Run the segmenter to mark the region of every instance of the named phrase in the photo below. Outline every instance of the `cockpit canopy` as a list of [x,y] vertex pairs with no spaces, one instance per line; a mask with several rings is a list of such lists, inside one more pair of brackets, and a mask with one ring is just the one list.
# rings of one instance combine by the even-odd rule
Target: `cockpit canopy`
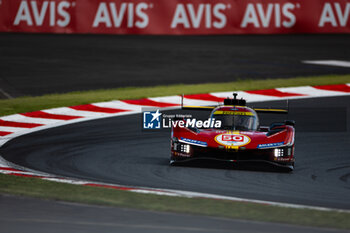
[[256,112],[252,109],[247,107],[239,106],[222,106],[213,110],[211,114],[211,119],[214,120],[220,120],[221,122],[221,128],[219,129],[229,130],[252,131],[258,130],[259,122]]

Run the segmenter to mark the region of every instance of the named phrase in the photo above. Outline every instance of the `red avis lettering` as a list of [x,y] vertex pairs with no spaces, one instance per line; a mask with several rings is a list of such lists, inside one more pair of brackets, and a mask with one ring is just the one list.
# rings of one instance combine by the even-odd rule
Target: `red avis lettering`
[[[296,17],[292,10],[297,8],[301,8],[299,4],[287,3],[283,4],[275,3],[268,3],[265,7],[260,3],[255,4],[249,3],[246,8],[244,16],[240,26],[241,28],[245,28],[252,24],[256,28],[262,28],[260,27],[267,28],[273,26],[277,28],[283,27],[290,28],[294,26],[296,22]],[[274,19],[274,25],[271,25],[272,19]]]
[[71,17],[68,11],[72,6],[72,3],[65,1],[58,2],[52,1],[43,1],[39,3],[39,1],[21,1],[15,19],[13,23],[14,26],[24,23],[30,26],[42,26],[47,19],[49,22],[49,26],[52,27],[58,26],[59,27],[66,27],[70,22]]
[[220,29],[225,27],[227,23],[227,18],[223,11],[229,7],[223,3],[219,3],[214,5],[210,4],[199,4],[195,8],[194,4],[177,4],[171,24],[171,28],[175,28],[180,25],[185,28],[198,28],[203,25],[207,28],[215,28]]
[[144,28],[148,26],[149,22],[149,17],[146,13],[145,10],[152,8],[152,4],[149,5],[145,3],[140,3],[136,4],[132,3],[121,3],[118,8],[115,2],[111,2],[108,4],[105,2],[101,2],[97,10],[93,23],[93,28],[101,26],[99,25],[104,25],[108,28],[114,27],[118,28],[122,27],[122,23],[126,21],[126,27],[131,28],[135,27],[140,28]]
[[332,3],[326,2],[328,3],[325,3],[322,11],[318,26],[323,27],[330,24],[333,27],[338,27],[338,25],[341,27],[346,27],[348,23],[349,16],[350,10],[350,3],[346,3],[344,7],[343,8],[339,2]]
[[244,137],[239,135],[222,135],[222,141],[229,141],[242,142],[244,141]]

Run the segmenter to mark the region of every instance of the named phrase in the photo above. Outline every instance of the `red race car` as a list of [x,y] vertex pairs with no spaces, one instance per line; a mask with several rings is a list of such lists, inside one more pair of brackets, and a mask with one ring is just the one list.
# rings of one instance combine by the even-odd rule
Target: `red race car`
[[212,123],[208,128],[186,127],[185,123],[186,119],[177,119],[173,121],[182,121],[182,124],[173,123],[171,134],[171,154],[170,165],[177,165],[200,160],[212,161],[213,160],[237,164],[250,165],[274,165],[271,167],[291,171],[294,169],[294,140],[295,134],[294,121],[287,120],[282,123],[274,123],[267,127],[260,126],[259,123],[258,113],[278,113],[286,114],[289,110],[279,109],[254,109],[246,106],[246,100],[236,98],[237,94],[235,94],[233,99],[228,98],[224,100],[224,105],[204,107],[196,106],[183,106],[183,109],[202,109],[211,110],[209,121],[221,122],[221,126],[217,124],[214,128]]

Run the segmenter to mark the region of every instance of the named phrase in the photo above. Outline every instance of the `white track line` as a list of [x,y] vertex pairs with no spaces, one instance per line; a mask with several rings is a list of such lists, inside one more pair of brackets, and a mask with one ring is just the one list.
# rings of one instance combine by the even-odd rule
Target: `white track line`
[[[238,98],[242,98],[246,100],[248,103],[251,102],[260,102],[267,101],[280,100],[283,98],[279,97],[271,96],[255,94],[251,94],[243,91],[238,91],[234,93],[236,93],[238,94]],[[233,96],[233,92],[217,92],[215,93],[210,93],[211,95],[222,98],[228,98],[226,97],[232,98]]]
[[310,97],[317,97],[336,96],[346,95],[349,93],[344,92],[334,91],[318,89],[310,86],[302,86],[302,87],[276,88],[278,90],[284,92],[289,92],[293,93],[306,95]]
[[0,126],[0,131],[11,132],[17,132],[22,131],[27,129],[28,128],[14,127]]
[[30,123],[41,124],[45,125],[48,124],[52,124],[63,121],[61,120],[52,119],[38,118],[29,117],[19,114],[15,114],[13,115],[1,117],[2,120],[17,122],[22,123]]
[[305,60],[301,62],[306,64],[321,65],[332,66],[345,67],[350,68],[350,61],[333,60]]
[[47,113],[63,115],[76,116],[85,117],[83,118],[101,117],[109,115],[112,115],[108,113],[103,113],[88,111],[83,111],[77,110],[67,107],[61,107],[59,108],[50,109],[46,110],[42,110],[42,111]]
[[16,171],[4,170],[0,170],[0,173],[5,174],[18,174],[22,175],[37,176],[41,176],[36,173],[29,172],[23,171]]
[[[0,93],[2,93],[6,98],[10,99],[14,98],[13,97],[2,89],[0,87]],[[0,0],[0,4],[1,6],[1,2]]]
[[66,183],[78,185],[84,185],[92,182],[85,181],[73,180],[59,178],[47,177],[46,177],[41,179],[51,181],[57,182],[64,183]]
[[116,100],[116,101],[103,102],[99,103],[94,103],[95,106],[102,107],[118,109],[129,110],[139,112],[141,112],[143,107],[146,107],[142,105],[136,105],[130,104],[124,103],[126,102]]
[[[157,97],[149,98],[149,99],[157,102],[168,103],[177,104],[181,105],[181,96],[169,96],[167,97]],[[219,103],[211,101],[198,100],[186,98],[184,98],[183,103],[185,105],[194,106],[192,105],[199,106],[212,105],[216,105]]]

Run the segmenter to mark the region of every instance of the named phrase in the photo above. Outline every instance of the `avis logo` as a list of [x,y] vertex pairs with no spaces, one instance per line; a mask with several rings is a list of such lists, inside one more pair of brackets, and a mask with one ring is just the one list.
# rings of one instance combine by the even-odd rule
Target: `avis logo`
[[156,111],[147,111],[143,112],[143,129],[160,129],[161,127],[161,117],[162,113],[159,113],[159,109]]

